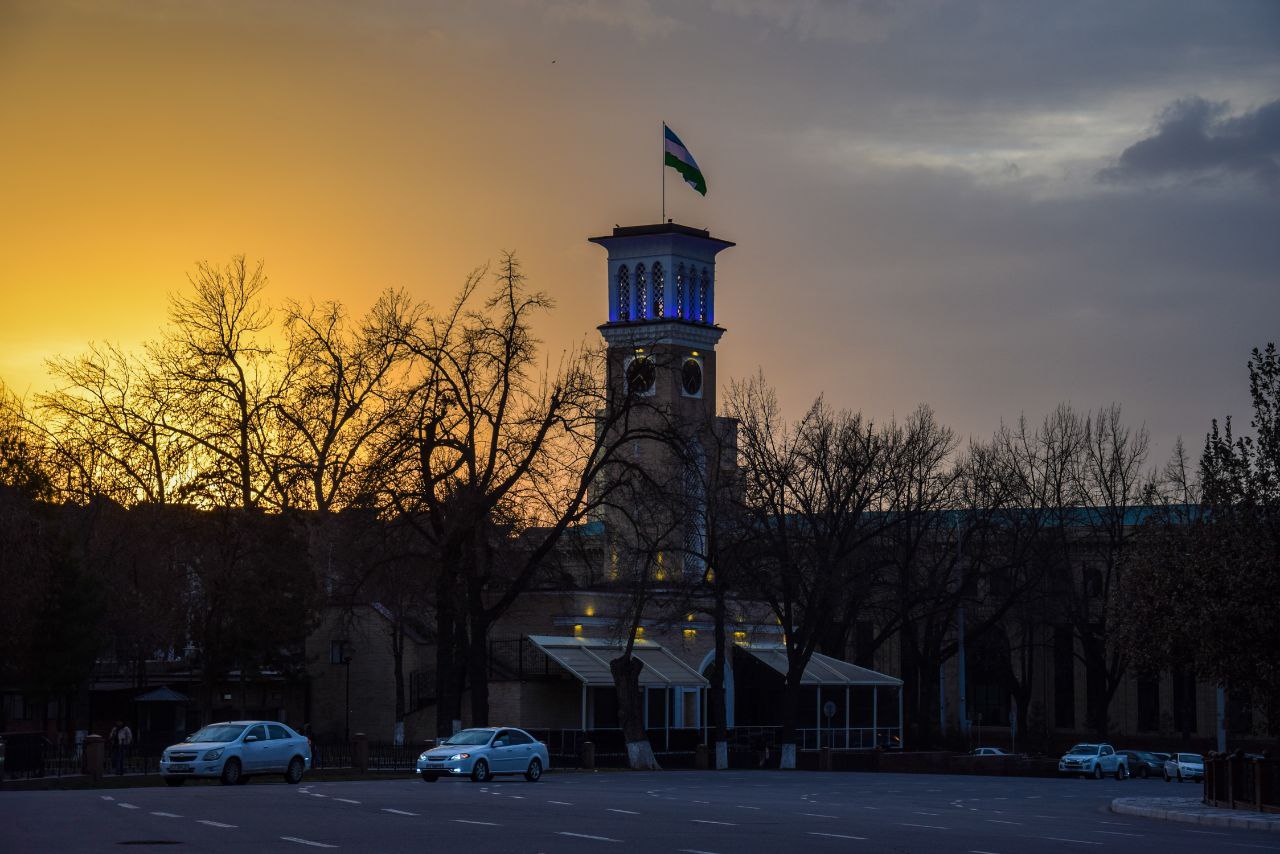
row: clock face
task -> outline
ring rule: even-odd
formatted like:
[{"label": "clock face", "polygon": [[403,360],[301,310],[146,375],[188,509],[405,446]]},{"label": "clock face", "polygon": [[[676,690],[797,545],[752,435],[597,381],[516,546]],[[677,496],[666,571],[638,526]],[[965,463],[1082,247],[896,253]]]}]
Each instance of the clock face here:
[{"label": "clock face", "polygon": [[630,361],[626,368],[626,385],[628,393],[636,395],[646,395],[652,392],[656,377],[656,372],[654,364],[650,359],[644,356],[637,356]]},{"label": "clock face", "polygon": [[689,396],[696,396],[701,393],[703,382],[702,364],[696,359],[690,357],[684,361],[681,373],[681,380],[684,393]]}]

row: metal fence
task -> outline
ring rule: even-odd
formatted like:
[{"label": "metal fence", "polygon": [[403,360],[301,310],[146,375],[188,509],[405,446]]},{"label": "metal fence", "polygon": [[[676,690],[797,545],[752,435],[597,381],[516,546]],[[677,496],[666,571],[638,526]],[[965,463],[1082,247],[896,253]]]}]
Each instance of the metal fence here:
[{"label": "metal fence", "polygon": [[1231,809],[1246,809],[1272,813],[1280,813],[1280,759],[1247,757],[1239,753],[1232,755],[1212,755],[1205,760],[1204,799],[1206,804]]},{"label": "metal fence", "polygon": [[[3,779],[22,779],[55,778],[85,774],[85,759],[83,749],[74,745],[52,745],[46,744],[7,744],[5,748]],[[159,752],[136,746],[124,747],[119,756],[112,745],[104,745],[103,769],[104,775],[158,773]]]}]

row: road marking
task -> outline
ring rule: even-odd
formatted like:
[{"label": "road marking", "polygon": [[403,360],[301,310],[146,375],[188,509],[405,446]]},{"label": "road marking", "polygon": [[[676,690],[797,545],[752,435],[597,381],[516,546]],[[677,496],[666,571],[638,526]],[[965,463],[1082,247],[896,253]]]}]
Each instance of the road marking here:
[{"label": "road marking", "polygon": [[394,814],[408,816],[417,816],[418,814],[413,812],[390,808],[382,808],[382,811]]},{"label": "road marking", "polygon": [[973,849],[975,850],[970,850],[969,854],[996,854],[996,852],[992,852],[988,851]]},{"label": "road marking", "polygon": [[996,823],[1009,825],[1022,826],[1022,823],[1018,822],[1003,820],[993,820],[989,819],[987,820],[983,820],[989,823]]},{"label": "road marking", "polygon": [[920,811],[913,811],[915,815],[936,816],[942,815],[940,813]]},{"label": "road marking", "polygon": [[636,811],[627,810],[623,809],[611,808],[607,808],[607,811],[618,813],[633,815],[639,815],[640,813]]},{"label": "road marking", "polygon": [[710,802],[709,801],[701,800],[693,800],[690,802],[700,804],[710,804]]},{"label": "road marking", "polygon": [[116,804],[122,808],[131,809],[138,809],[138,806],[128,803],[123,802],[119,802]]},{"label": "road marking", "polygon": [[362,802],[353,799],[333,797],[333,800],[346,803],[358,805]]},{"label": "road marking", "polygon": [[179,818],[183,817],[180,815],[162,811],[152,811],[151,814],[157,816],[162,817]]},{"label": "road marking", "polygon": [[510,795],[509,797],[516,799],[524,799],[524,796],[516,795]]},{"label": "road marking", "polygon": [[812,817],[834,818],[838,818],[838,816],[826,814],[800,813],[800,815]]},{"label": "road marking", "polygon": [[569,802],[566,802],[554,800],[549,800],[548,803],[560,805],[565,805],[572,806],[573,804]]},{"label": "road marking", "polygon": [[1101,842],[1088,841],[1057,837],[1043,836],[1042,839],[1080,844],[1097,845],[1101,845]]},{"label": "road marking", "polygon": [[951,828],[940,826],[935,826],[910,823],[899,823],[899,826],[905,826],[929,829],[948,830]]},{"label": "road marking", "polygon": [[237,825],[229,824],[211,820],[196,820],[200,823],[208,826],[220,828],[233,829],[238,827]]},{"label": "road marking", "polygon": [[309,793],[311,796],[319,798],[327,798],[328,796],[323,794],[315,793]]},{"label": "road marking", "polygon": [[715,821],[711,820],[693,819],[691,822],[698,823],[727,826],[737,826],[735,822]]},{"label": "road marking", "polygon": [[823,837],[836,838],[854,840],[865,841],[867,837],[831,833],[815,832],[809,832],[808,835]]},{"label": "road marking", "polygon": [[1094,833],[1132,837],[1143,838],[1143,834],[1121,832],[1102,830],[1095,830]]},{"label": "road marking", "polygon": [[451,821],[458,823],[462,823],[474,825],[489,826],[502,826],[499,824],[490,822],[458,819],[452,819]]},{"label": "road marking", "polygon": [[704,851],[695,849],[680,849],[680,854],[717,854],[717,852]]},{"label": "road marking", "polygon": [[337,845],[318,842],[295,837],[283,836],[279,838],[284,841],[288,841],[312,847],[327,848],[337,848]]},{"label": "road marking", "polygon": [[739,805],[735,805],[736,808],[752,810],[759,810],[762,808],[758,806]]},{"label": "road marking", "polygon": [[570,837],[581,838],[597,841],[612,842],[614,843],[621,842],[621,840],[600,836],[569,832],[561,831],[556,834]]},{"label": "road marking", "polygon": [[1222,832],[1218,832],[1202,831],[1186,829],[1184,832],[1206,835],[1226,836],[1227,834]]},{"label": "road marking", "polygon": [[115,797],[103,795],[105,796],[100,796],[102,800],[109,801],[113,801]]}]

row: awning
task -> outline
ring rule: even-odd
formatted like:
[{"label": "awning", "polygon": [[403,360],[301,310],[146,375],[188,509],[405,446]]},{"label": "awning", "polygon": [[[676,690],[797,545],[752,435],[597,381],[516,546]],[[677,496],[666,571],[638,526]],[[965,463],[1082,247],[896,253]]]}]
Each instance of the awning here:
[{"label": "awning", "polygon": [[[903,684],[900,679],[877,672],[816,652],[810,658],[801,680],[802,685],[837,686],[876,686],[899,687]],[[743,652],[749,654],[775,671],[785,676],[787,672],[787,656],[784,646],[773,644],[738,645]]]},{"label": "awning", "polygon": [[[617,657],[624,647],[618,642],[600,639],[530,635],[529,640],[555,662],[586,685],[593,687],[612,687],[614,683],[609,665],[610,660]],[[646,640],[636,640],[631,653],[644,664],[638,680],[642,687],[708,687],[708,681],[693,669],[660,645]]]},{"label": "awning", "polygon": [[134,702],[164,702],[185,703],[189,702],[189,698],[185,695],[171,689],[166,686],[162,686],[151,690],[140,695],[134,698]]}]

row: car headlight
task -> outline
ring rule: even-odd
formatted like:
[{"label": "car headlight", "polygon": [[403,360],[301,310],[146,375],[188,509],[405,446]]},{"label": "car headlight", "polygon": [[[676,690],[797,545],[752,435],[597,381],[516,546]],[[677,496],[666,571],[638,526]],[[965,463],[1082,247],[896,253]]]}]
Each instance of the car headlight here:
[{"label": "car headlight", "polygon": [[449,757],[449,761],[455,761],[464,760],[470,758],[470,753],[459,753],[453,755]]},{"label": "car headlight", "polygon": [[418,756],[419,760],[424,761],[428,759],[428,753],[424,751]]},{"label": "car headlight", "polygon": [[203,760],[205,761],[216,760],[222,755],[224,748],[218,748],[207,751],[204,755]]}]

